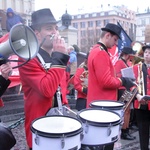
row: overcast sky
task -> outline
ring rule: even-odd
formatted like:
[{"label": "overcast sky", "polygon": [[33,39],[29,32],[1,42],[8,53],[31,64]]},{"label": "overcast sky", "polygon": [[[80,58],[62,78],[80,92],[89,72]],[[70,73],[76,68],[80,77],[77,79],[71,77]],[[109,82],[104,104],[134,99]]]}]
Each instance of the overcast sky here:
[{"label": "overcast sky", "polygon": [[44,8],[50,8],[54,15],[56,19],[59,19],[65,12],[67,8],[68,13],[71,15],[82,13],[95,12],[99,10],[100,12],[101,8],[101,5],[106,6],[109,4],[112,6],[117,5],[124,5],[128,7],[128,9],[130,9],[136,11],[138,7],[140,12],[144,12],[145,9],[149,6],[150,6],[150,0],[140,0],[142,1],[134,0],[35,0],[35,10],[41,9]]}]

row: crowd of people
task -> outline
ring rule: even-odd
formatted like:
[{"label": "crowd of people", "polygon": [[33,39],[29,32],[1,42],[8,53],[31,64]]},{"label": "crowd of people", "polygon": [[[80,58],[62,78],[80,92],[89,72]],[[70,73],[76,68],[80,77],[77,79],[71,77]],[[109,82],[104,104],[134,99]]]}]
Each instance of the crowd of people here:
[{"label": "crowd of people", "polygon": [[[32,150],[32,137],[31,128],[32,122],[36,119],[46,115],[49,110],[54,107],[58,107],[58,92],[61,92],[61,101],[62,105],[69,105],[67,99],[68,89],[68,81],[72,78],[73,88],[69,93],[75,96],[75,89],[77,92],[76,109],[79,111],[90,107],[90,103],[95,100],[101,100],[118,102],[120,98],[125,90],[131,91],[139,87],[138,86],[142,81],[142,94],[138,91],[133,100],[139,133],[140,143],[141,150],[148,150],[149,141],[150,109],[150,103],[144,95],[150,95],[150,52],[150,46],[145,44],[142,48],[144,61],[134,65],[130,62],[135,53],[131,47],[124,47],[118,60],[115,65],[112,64],[109,53],[109,49],[116,45],[117,45],[118,39],[120,39],[121,29],[118,25],[112,23],[108,23],[105,27],[101,28],[101,33],[99,41],[94,45],[91,48],[85,57],[83,63],[77,66],[77,55],[75,49],[70,45],[67,49],[64,39],[59,34],[57,22],[50,9],[41,9],[32,13],[31,19],[32,23],[31,27],[37,38],[39,45],[39,52],[37,56],[19,68],[20,77],[24,96],[25,127],[25,131],[28,150]],[[0,88],[0,97],[4,93],[10,83],[9,77],[11,74],[12,69],[9,63],[1,65]],[[129,132],[129,126],[131,110],[129,106],[124,113],[124,120],[121,131],[121,138],[127,140],[134,140],[135,138]],[[24,22],[21,18],[14,14],[13,10],[9,8],[7,11],[8,20],[7,21],[7,30],[10,31],[13,25]],[[132,66],[135,75],[135,79],[134,81],[127,77],[123,77],[120,70]],[[104,150],[114,150],[114,143],[111,143],[104,146]],[[24,61],[21,57],[19,60]],[[12,15],[14,19],[12,20]]]}]

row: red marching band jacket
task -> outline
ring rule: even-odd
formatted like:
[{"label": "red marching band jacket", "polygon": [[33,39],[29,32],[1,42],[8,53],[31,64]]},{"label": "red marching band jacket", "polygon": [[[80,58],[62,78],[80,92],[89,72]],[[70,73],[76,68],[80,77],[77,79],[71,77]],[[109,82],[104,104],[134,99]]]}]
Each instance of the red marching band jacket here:
[{"label": "red marching band jacket", "polygon": [[[144,86],[145,95],[150,95],[150,68],[147,68],[145,64],[141,63],[138,64],[134,66],[133,67],[134,72],[136,80],[136,82],[139,86],[138,85],[139,90],[139,94],[143,94],[143,88]],[[141,106],[139,102],[137,101],[139,100],[135,100],[134,103],[134,108],[139,109],[140,109],[140,105]],[[148,101],[148,110],[150,110],[150,101]],[[145,68],[147,70],[145,74],[145,72],[143,68]]]},{"label": "red marching band jacket", "polygon": [[77,98],[82,98],[86,99],[87,97],[87,93],[86,95],[83,91],[84,88],[86,88],[88,87],[84,87],[82,84],[82,83],[81,79],[80,79],[84,72],[87,71],[87,70],[84,65],[84,63],[82,64],[78,67],[74,76],[74,88],[78,91],[78,95]]},{"label": "red marching band jacket", "polygon": [[109,55],[105,47],[100,44],[96,44],[90,52],[88,59],[88,69],[89,73],[88,80],[88,90],[87,103],[87,107],[89,107],[89,105],[92,101],[97,100],[112,100],[117,101],[117,90],[122,84],[121,80],[120,79],[116,77],[116,75],[113,64],[112,63]]},{"label": "red marching band jacket", "polygon": [[[64,76],[66,72],[66,70],[65,72],[66,66],[60,65],[61,66],[55,65],[55,64],[51,66],[51,68],[47,71],[43,68],[41,64],[37,58],[34,58],[31,60],[25,65],[19,68],[20,76],[24,93],[24,97],[25,103],[24,108],[26,116],[25,123],[26,136],[29,147],[32,147],[32,136],[30,128],[33,120],[46,115],[46,114],[51,107],[53,107],[53,97],[55,93],[58,86],[58,85],[62,85],[66,82],[66,78],[62,76]],[[63,103],[66,104],[68,100],[64,99],[63,98]],[[66,91],[62,89],[64,93],[62,96],[65,95]],[[70,56],[66,57],[66,61],[70,58],[68,57]],[[30,110],[29,112],[29,108],[31,108]]]}]

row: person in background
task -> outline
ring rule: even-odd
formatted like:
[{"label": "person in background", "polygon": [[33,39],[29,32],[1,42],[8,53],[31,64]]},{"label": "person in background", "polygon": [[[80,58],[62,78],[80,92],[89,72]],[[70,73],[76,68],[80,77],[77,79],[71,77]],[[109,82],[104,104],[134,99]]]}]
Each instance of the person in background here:
[{"label": "person in background", "polygon": [[[134,55],[134,50],[133,52],[132,48],[128,47],[124,47],[122,50],[122,52],[121,52],[119,60],[116,62],[114,67],[116,72],[116,76],[118,77],[122,77],[121,73],[121,69],[128,68],[131,63],[127,63],[130,61],[130,56],[133,55]],[[121,133],[121,139],[129,140],[133,140],[136,138],[130,134],[129,131],[129,127],[130,115],[131,111],[130,106],[129,106],[124,113],[124,122],[122,126]],[[126,89],[125,88],[124,86],[120,87],[119,86],[118,93],[118,101]]]},{"label": "person in background", "polygon": [[[67,48],[68,52],[68,53],[70,57],[68,64],[68,65],[70,68],[70,77],[71,79],[74,75],[77,69],[77,52],[76,54],[75,50],[73,46],[70,46]],[[75,95],[75,89],[74,88],[70,91],[70,95],[73,96]]]},{"label": "person in background", "polygon": [[135,115],[136,113],[136,119],[139,131],[140,147],[141,150],[149,150],[149,144],[150,126],[150,98],[145,98],[144,95],[149,95],[150,97],[150,45],[146,45],[142,47],[142,49],[144,53],[144,61],[143,63],[141,62],[133,67],[136,78],[137,83],[139,88],[137,96],[136,95],[137,100],[134,101]]},{"label": "person in background", "polygon": [[77,53],[75,51],[73,46],[69,46],[67,50],[68,50],[68,53],[70,57],[69,61],[70,71],[70,77],[72,77],[75,73],[77,69]]},{"label": "person in background", "polygon": [[[110,48],[114,46],[118,41],[120,37],[121,29],[118,25],[110,23],[108,23],[105,27],[100,30],[102,30],[101,34],[100,39],[90,52],[88,59],[88,70],[89,74],[88,79],[88,87],[87,102],[86,107],[88,108],[90,103],[95,100],[110,100],[117,101],[117,91],[119,87],[124,86],[128,89],[129,89],[134,86],[134,84],[130,79],[121,77],[121,78],[116,77],[113,64],[112,64],[109,53],[108,52],[108,48]],[[104,150],[113,150],[114,146],[114,143],[110,143],[112,144],[104,145]]]},{"label": "person in background", "polygon": [[11,29],[14,25],[21,23],[24,23],[24,21],[20,15],[15,14],[15,13],[12,8],[8,8],[6,13],[7,17],[6,22],[6,28],[9,33]]},{"label": "person in background", "polygon": [[86,108],[87,93],[88,91],[88,69],[87,65],[89,52],[85,57],[85,59],[83,63],[78,67],[74,76],[74,87],[76,91],[77,89],[77,96],[76,105],[76,109],[79,111]]},{"label": "person in background", "polygon": [[[57,22],[52,13],[50,9],[46,8],[42,9],[36,11],[32,13],[32,23],[31,27],[34,31],[39,43],[39,52],[37,56],[21,67],[19,69],[20,77],[24,94],[24,98],[25,104],[24,108],[25,112],[25,132],[26,136],[27,144],[30,150],[32,149],[32,134],[30,129],[32,124],[32,121],[47,114],[51,108],[58,106],[57,101],[57,92],[61,92],[63,91],[62,81],[64,75],[66,75],[66,67],[69,60],[69,55],[67,54],[67,50],[65,46],[65,42],[63,38],[61,38],[58,31]],[[66,99],[62,99],[62,103],[64,104]],[[66,83],[66,78],[64,78],[64,79]],[[63,98],[63,92],[62,96]]]}]

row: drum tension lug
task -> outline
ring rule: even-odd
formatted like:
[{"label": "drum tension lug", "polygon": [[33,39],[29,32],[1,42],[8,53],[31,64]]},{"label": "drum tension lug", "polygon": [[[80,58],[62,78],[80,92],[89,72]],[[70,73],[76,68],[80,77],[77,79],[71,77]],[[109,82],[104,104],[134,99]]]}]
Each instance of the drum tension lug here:
[{"label": "drum tension lug", "polygon": [[89,129],[88,125],[88,122],[86,120],[85,127],[85,133],[88,133],[88,127]]},{"label": "drum tension lug", "polygon": [[107,131],[107,135],[110,136],[112,131],[111,130],[111,123],[108,127]]},{"label": "drum tension lug", "polygon": [[65,146],[65,142],[64,137],[65,139],[64,133],[61,140],[61,144],[62,150]]},{"label": "drum tension lug", "polygon": [[88,133],[89,128],[87,120],[85,123],[85,133]]},{"label": "drum tension lug", "polygon": [[80,141],[82,141],[84,136],[84,135],[83,131],[80,135]]},{"label": "drum tension lug", "polygon": [[36,130],[35,135],[35,140],[34,138],[36,145],[39,145],[39,138]]}]

